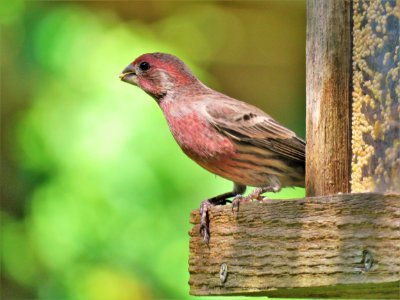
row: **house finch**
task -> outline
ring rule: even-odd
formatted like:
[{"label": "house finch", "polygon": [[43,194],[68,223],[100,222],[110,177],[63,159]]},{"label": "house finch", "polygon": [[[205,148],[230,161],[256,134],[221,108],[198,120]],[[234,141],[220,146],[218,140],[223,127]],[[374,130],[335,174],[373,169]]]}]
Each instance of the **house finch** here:
[{"label": "house finch", "polygon": [[[240,202],[263,198],[260,195],[266,192],[278,192],[283,186],[304,186],[305,166],[305,142],[297,137],[295,133],[281,125],[263,111],[254,106],[232,98],[211,89],[198,80],[184,63],[175,56],[162,53],[152,53],[142,55],[126,67],[119,76],[121,80],[139,87],[156,100],[164,114],[174,138],[185,154],[205,169],[215,174],[232,181],[234,185],[233,190],[203,201],[200,207],[201,218],[200,231],[207,243],[210,236],[207,211],[210,206],[230,202],[229,198],[233,197],[233,207],[238,206]],[[246,197],[242,196],[247,186],[257,187]]]}]

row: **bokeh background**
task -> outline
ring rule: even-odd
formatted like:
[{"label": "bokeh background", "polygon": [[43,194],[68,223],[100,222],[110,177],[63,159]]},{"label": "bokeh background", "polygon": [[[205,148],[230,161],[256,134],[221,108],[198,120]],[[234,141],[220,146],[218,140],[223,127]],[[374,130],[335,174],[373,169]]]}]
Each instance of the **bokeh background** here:
[{"label": "bokeh background", "polygon": [[[161,51],[180,56],[206,84],[224,93],[257,105],[304,138],[305,119],[305,1],[167,1],[28,1],[14,0],[0,2],[1,46],[1,299],[188,299],[188,236],[190,211],[198,208],[201,200],[231,189],[231,183],[206,172],[184,156],[172,138],[161,112],[152,99],[137,88],[119,81],[118,73],[141,53]],[[304,190],[290,188],[270,198],[291,198],[304,196]]]}]

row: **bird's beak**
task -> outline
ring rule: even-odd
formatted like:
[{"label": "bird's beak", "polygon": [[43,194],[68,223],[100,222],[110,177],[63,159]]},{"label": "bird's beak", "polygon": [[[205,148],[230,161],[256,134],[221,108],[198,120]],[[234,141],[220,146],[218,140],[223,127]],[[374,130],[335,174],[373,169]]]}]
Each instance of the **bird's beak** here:
[{"label": "bird's beak", "polygon": [[119,75],[120,80],[134,85],[137,85],[137,77],[135,71],[135,70],[132,64],[129,64]]}]

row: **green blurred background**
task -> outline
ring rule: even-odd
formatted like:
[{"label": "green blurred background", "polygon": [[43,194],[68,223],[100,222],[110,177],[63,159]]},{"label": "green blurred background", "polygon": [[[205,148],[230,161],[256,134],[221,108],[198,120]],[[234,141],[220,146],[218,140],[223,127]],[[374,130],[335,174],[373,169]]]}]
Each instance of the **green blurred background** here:
[{"label": "green blurred background", "polygon": [[[120,1],[54,2],[9,0],[0,3],[1,41],[1,292],[2,299],[188,299],[188,236],[190,211],[198,208],[201,200],[231,189],[231,183],[206,172],[184,156],[172,138],[161,112],[152,99],[137,88],[119,81],[117,74],[140,54],[157,51],[171,53],[181,57],[206,84],[226,94],[256,104],[304,138],[305,121],[305,1],[238,1],[176,2],[162,1],[124,2]],[[291,198],[304,196],[304,190],[290,188],[270,198]]]}]

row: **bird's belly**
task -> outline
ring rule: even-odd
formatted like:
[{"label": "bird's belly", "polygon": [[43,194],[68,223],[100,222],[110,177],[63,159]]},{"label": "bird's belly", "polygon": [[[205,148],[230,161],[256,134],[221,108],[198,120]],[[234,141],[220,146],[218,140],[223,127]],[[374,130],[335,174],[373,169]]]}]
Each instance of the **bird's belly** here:
[{"label": "bird's belly", "polygon": [[265,187],[276,181],[280,182],[281,186],[304,186],[304,169],[301,165],[297,166],[289,166],[282,160],[273,155],[269,150],[263,149],[265,157],[253,156],[248,154],[244,154],[236,149],[235,153],[218,159],[213,161],[199,162],[199,164],[209,171],[227,179],[243,185],[258,187]]},{"label": "bird's belly", "polygon": [[[236,165],[234,161],[229,157],[220,157],[220,159],[211,161],[202,161],[198,162],[202,167],[211,172],[226,179],[230,180],[234,182],[242,185],[257,186],[256,181],[258,182],[257,177],[259,177],[257,173],[252,170],[245,171]],[[264,175],[261,180],[265,183],[266,179]]]},{"label": "bird's belly", "polygon": [[222,177],[242,185],[260,187],[264,187],[269,185],[270,181],[270,176],[275,176],[272,172],[268,172],[268,169],[263,166],[258,167],[253,165],[248,165],[248,164],[239,162],[237,159],[240,155],[234,154],[233,156],[227,157],[221,157],[220,159],[212,161],[202,162],[199,163],[200,165],[209,171]]}]

